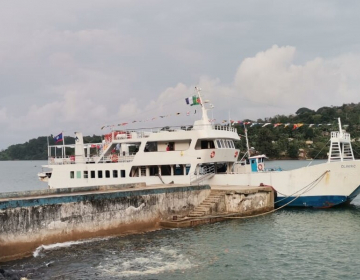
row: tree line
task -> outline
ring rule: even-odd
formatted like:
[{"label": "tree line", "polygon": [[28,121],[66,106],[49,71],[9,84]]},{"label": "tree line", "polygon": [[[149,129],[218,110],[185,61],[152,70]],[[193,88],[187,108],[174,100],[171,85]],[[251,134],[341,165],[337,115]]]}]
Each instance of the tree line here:
[{"label": "tree line", "polygon": [[[17,144],[9,146],[7,149],[0,151],[0,160],[46,160],[48,157],[48,152],[47,148],[49,142],[49,145],[54,145],[55,143],[53,134],[49,136],[41,136],[35,139],[32,139],[22,144]],[[92,136],[84,136],[84,143],[100,143],[102,140],[101,136],[94,135]],[[75,138],[70,136],[65,136],[65,144],[75,144]],[[74,149],[70,148],[66,150],[66,154],[70,155],[74,153]]]},{"label": "tree line", "polygon": [[[338,119],[340,116],[343,129],[347,132],[351,134],[351,138],[355,140],[352,144],[355,157],[360,158],[360,119],[360,103],[356,104],[352,103],[340,106],[322,107],[315,111],[304,107],[297,110],[295,114],[287,116],[283,115],[277,115],[271,118],[259,119],[255,121],[257,123],[272,123],[265,127],[257,125],[250,127],[247,124],[248,137],[250,146],[254,148],[254,153],[265,154],[272,159],[285,159],[289,158],[294,159],[300,158],[326,159],[329,148],[330,131],[338,131]],[[286,127],[282,125],[274,127],[276,123],[288,124],[303,123],[304,125],[296,129],[291,125]],[[246,151],[246,141],[243,139],[237,144],[241,151]],[[237,124],[238,133],[244,135],[245,133],[243,125]],[[244,120],[244,122],[249,121],[254,122],[251,120]],[[314,124],[311,128],[308,124]]]},{"label": "tree line", "polygon": [[[249,145],[254,148],[253,153],[263,153],[272,159],[285,159],[289,158],[294,159],[301,157],[323,159],[327,157],[330,135],[330,131],[338,131],[338,125],[337,118],[340,117],[344,128],[351,134],[352,139],[360,140],[360,103],[356,104],[353,103],[340,106],[322,107],[315,111],[308,108],[303,107],[297,110],[296,113],[288,116],[284,115],[278,115],[263,119],[252,120],[248,119],[243,122],[268,123],[272,124],[265,127],[258,125],[252,127],[246,126],[248,133]],[[29,140],[27,143],[11,145],[7,149],[0,151],[0,160],[47,160],[47,150],[48,140],[50,145],[54,144],[53,134],[48,137],[44,136]],[[283,127],[284,125],[274,127],[275,123],[280,123],[284,124],[288,123],[295,124],[293,123],[315,124],[314,126],[304,125],[299,128],[294,130],[292,126]],[[97,135],[84,137],[84,143],[101,143],[102,137]],[[241,137],[241,141],[235,144],[243,153],[247,150],[246,145],[245,137]],[[352,143],[355,156],[360,158],[360,141],[356,141]],[[245,135],[244,126],[240,124],[234,124],[240,135]],[[75,137],[65,136],[65,143],[75,143]],[[69,154],[74,151],[70,149],[66,153]],[[320,126],[316,126],[316,124],[324,124]]]}]

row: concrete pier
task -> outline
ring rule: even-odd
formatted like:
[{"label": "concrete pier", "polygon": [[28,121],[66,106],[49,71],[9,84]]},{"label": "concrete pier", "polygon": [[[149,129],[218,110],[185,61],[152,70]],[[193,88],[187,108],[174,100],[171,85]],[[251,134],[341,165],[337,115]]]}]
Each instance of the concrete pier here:
[{"label": "concrete pier", "polygon": [[270,211],[274,209],[274,193],[272,187],[268,186],[261,187],[239,186],[211,186],[211,192],[209,196],[193,210],[189,212],[186,216],[174,216],[169,220],[164,220],[159,223],[164,228],[175,228],[195,226],[197,225],[217,222],[226,220],[230,218],[241,217],[250,217],[254,215],[262,214]]},{"label": "concrete pier", "polygon": [[6,261],[31,255],[38,246],[56,243],[96,237],[124,234],[158,229],[162,227],[176,227],[189,226],[223,220],[229,215],[245,216],[268,211],[274,208],[274,197],[271,187],[208,186],[156,185],[147,186],[143,183],[125,185],[62,189],[9,193],[0,194],[0,262]]},{"label": "concrete pier", "polygon": [[104,186],[100,187],[52,190],[27,192],[23,193],[0,194],[0,262],[31,255],[38,246],[55,243],[104,236],[114,235],[158,229],[160,220],[178,214],[185,214],[193,209],[203,201],[210,193],[210,186],[179,186],[173,185],[145,186],[145,184],[130,184],[117,186]]}]

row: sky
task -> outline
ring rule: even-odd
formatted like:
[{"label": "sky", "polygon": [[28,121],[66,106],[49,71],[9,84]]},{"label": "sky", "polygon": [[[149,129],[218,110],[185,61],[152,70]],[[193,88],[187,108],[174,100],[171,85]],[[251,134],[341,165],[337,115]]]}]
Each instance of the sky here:
[{"label": "sky", "polygon": [[0,11],[0,150],[13,144],[22,143],[39,136],[56,135],[61,132],[72,137],[77,130],[87,135],[107,133],[101,126],[128,122],[127,128],[190,124],[200,116],[197,108],[186,105],[185,98],[194,94],[194,87],[199,86],[205,99],[209,100],[215,106],[208,116],[219,122],[224,119],[238,120],[271,117],[278,114],[294,114],[298,108],[305,107],[315,110],[324,106],[339,106],[345,103],[360,103],[360,37],[357,30],[360,25],[360,1],[354,0],[340,1],[328,0],[324,1],[262,0],[221,1],[199,0],[186,1],[133,0],[20,1],[3,1]]}]

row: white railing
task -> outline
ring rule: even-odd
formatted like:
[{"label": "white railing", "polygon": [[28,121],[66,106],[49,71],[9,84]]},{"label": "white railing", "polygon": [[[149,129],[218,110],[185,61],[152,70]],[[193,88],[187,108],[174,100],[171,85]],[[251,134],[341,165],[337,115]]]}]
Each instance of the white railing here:
[{"label": "white railing", "polygon": [[214,125],[213,129],[214,128],[216,130],[222,130],[224,131],[235,132],[236,134],[237,130],[237,129],[233,127],[227,125],[221,126],[223,125]]},{"label": "white railing", "polygon": [[75,158],[71,157],[61,158],[49,157],[48,160],[48,165],[58,165],[71,164],[75,163]]},{"label": "white railing", "polygon": [[190,177],[190,183],[191,185],[195,184],[199,184],[206,180],[207,179],[209,179],[215,175],[215,165],[209,165],[211,166],[201,167],[197,169],[195,174],[191,174]]},{"label": "white railing", "polygon": [[[131,130],[125,130],[119,131],[121,130],[112,131],[111,133],[112,137],[109,137],[111,138],[105,140],[105,144],[109,145],[112,141],[127,139],[131,139],[148,138],[152,133],[173,132],[185,131],[189,131],[193,129],[193,126],[182,126],[170,127],[166,126],[168,127],[156,128],[151,128]],[[231,126],[225,125],[214,125],[210,124],[206,126],[211,126],[212,129],[217,130],[233,132],[237,133],[237,129]]]},{"label": "white railing", "polygon": [[[58,158],[50,157],[48,160],[48,165],[59,165],[74,164],[95,163],[96,161],[99,157],[87,157],[83,159],[85,160],[81,160],[78,158],[75,159],[75,156],[69,156],[71,157],[63,158]],[[115,163],[128,162],[132,162],[135,156],[135,155],[120,156],[114,157],[114,155],[110,155],[105,157],[98,162],[101,163]]]},{"label": "white railing", "polygon": [[[340,138],[340,132],[331,132],[331,138]],[[351,138],[349,133],[342,133],[343,135],[342,139],[349,140],[349,142]]]},{"label": "white railing", "polygon": [[135,156],[135,155],[120,156],[116,155],[112,155],[108,156],[105,156],[101,161],[100,159],[99,163],[106,163],[113,162],[111,163],[126,162],[132,162]]}]

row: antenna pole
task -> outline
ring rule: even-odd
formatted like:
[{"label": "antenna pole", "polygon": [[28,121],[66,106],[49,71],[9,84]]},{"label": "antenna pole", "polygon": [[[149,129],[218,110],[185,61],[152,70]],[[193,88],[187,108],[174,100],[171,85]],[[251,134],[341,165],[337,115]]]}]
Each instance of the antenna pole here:
[{"label": "antenna pole", "polygon": [[250,154],[249,144],[248,140],[247,129],[245,125],[245,123],[243,124],[244,128],[246,141],[247,149],[248,157],[252,156]]},{"label": "antenna pole", "polygon": [[195,87],[195,89],[200,100],[200,104],[202,109],[202,119],[204,122],[204,124],[209,124],[209,120],[207,114],[207,109],[205,108],[205,104],[203,104],[203,102],[200,91],[202,90],[198,87]]},{"label": "antenna pole", "polygon": [[340,118],[338,118],[338,122],[339,128],[340,137],[343,137],[342,126],[341,127],[341,122]]}]

